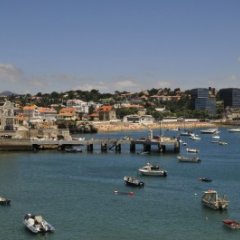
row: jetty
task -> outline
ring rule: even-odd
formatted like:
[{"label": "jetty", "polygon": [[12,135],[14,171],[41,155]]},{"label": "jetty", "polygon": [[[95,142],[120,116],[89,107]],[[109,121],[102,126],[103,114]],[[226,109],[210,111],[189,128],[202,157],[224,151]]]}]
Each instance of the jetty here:
[{"label": "jetty", "polygon": [[135,152],[138,145],[142,148],[142,152],[147,152],[156,151],[162,153],[170,152],[179,153],[180,151],[180,146],[179,139],[175,138],[165,137],[159,137],[158,139],[152,138],[145,138],[135,139],[131,138],[125,139],[104,139],[96,138],[80,140],[60,140],[30,139],[11,139],[13,138],[5,139],[0,139],[0,151],[28,151],[51,150],[49,149],[63,151],[67,148],[75,146],[80,146],[85,147],[87,152],[93,152],[96,146],[100,147],[101,152],[106,152],[110,150],[120,153],[123,145],[129,145],[129,149],[131,153]]}]

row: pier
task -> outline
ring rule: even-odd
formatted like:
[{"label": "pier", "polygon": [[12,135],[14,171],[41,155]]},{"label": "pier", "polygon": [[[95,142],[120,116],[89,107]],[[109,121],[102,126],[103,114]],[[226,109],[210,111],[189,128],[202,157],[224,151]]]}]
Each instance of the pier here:
[{"label": "pier", "polygon": [[155,151],[161,153],[171,152],[178,153],[180,152],[180,144],[177,138],[161,137],[158,139],[148,139],[143,138],[139,139],[131,139],[133,138],[125,139],[100,139],[76,140],[72,140],[68,141],[64,140],[42,140],[20,139],[0,139],[0,151],[31,151],[48,150],[52,149],[55,150],[64,151],[68,147],[80,146],[85,147],[87,152],[93,152],[96,146],[100,146],[101,152],[108,152],[109,150],[114,151],[120,153],[122,149],[122,145],[129,145],[129,149],[131,153],[136,152],[136,148],[140,146],[143,152],[150,152]]}]

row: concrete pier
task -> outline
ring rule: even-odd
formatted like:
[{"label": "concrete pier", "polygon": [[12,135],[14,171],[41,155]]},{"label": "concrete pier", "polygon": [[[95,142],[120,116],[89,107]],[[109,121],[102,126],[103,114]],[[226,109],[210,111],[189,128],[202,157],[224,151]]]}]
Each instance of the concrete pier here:
[{"label": "concrete pier", "polygon": [[101,152],[105,152],[115,149],[115,152],[120,153],[122,149],[122,145],[129,145],[131,154],[136,151],[136,145],[142,146],[142,152],[153,152],[155,147],[155,151],[163,153],[171,151],[175,153],[180,153],[180,144],[178,139],[173,138],[162,137],[158,139],[130,139],[126,140],[118,139],[102,139],[80,140],[82,141],[76,140],[67,141],[63,140],[41,140],[19,139],[0,139],[0,151],[35,151],[47,149],[60,150],[64,151],[65,147],[77,146],[81,145],[86,147],[87,152],[93,152],[95,145],[100,145]]}]

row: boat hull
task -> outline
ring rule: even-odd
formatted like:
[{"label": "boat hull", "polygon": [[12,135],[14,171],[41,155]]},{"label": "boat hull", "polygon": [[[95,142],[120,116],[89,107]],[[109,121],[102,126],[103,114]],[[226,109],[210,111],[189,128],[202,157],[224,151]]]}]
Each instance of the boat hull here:
[{"label": "boat hull", "polygon": [[148,171],[141,169],[139,169],[139,171],[142,175],[147,176],[161,176],[166,177],[167,176],[167,172],[165,171]]},{"label": "boat hull", "polygon": [[228,206],[228,204],[220,204],[216,202],[208,202],[203,200],[202,202],[204,206],[205,206],[214,210],[226,210]]},{"label": "boat hull", "polygon": [[197,157],[187,157],[179,156],[177,157],[179,162],[190,163],[199,163],[202,161]]},{"label": "boat hull", "polygon": [[240,229],[240,223],[235,221],[236,220],[226,219],[224,220],[223,221],[224,225],[227,227],[231,229]]}]

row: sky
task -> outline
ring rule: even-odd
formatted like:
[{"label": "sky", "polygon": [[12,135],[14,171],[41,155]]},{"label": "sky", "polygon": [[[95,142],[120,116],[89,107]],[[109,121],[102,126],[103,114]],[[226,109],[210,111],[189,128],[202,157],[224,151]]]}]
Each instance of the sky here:
[{"label": "sky", "polygon": [[50,93],[54,91],[61,92],[72,90],[89,90],[96,89],[103,93],[113,93],[117,91],[124,91],[137,92],[154,88],[166,88],[186,90],[201,87],[213,87],[217,89],[232,87],[240,88],[240,0],[234,0],[72,0],[0,0],[0,92],[7,90],[20,94]]}]

